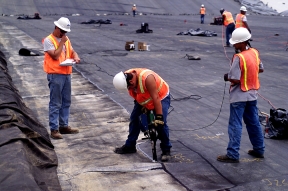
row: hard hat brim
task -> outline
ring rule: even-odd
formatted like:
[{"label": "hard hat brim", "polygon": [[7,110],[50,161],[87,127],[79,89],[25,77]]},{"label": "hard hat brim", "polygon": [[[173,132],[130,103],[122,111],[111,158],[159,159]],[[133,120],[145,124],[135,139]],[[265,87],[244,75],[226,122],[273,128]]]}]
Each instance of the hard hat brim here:
[{"label": "hard hat brim", "polygon": [[240,41],[234,41],[231,37],[229,41],[230,43],[230,44],[234,45],[235,44],[247,41],[248,40],[252,37],[251,33],[248,37]]},{"label": "hard hat brim", "polygon": [[54,24],[59,28],[67,32],[70,32],[71,30],[72,29],[66,30],[68,29],[63,28],[59,25],[57,21],[54,21]]}]

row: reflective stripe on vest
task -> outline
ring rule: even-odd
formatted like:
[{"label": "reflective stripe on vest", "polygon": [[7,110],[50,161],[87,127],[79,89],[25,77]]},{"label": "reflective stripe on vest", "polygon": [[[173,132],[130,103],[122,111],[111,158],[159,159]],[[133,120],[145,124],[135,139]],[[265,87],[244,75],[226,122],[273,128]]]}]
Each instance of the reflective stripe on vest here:
[{"label": "reflective stripe on vest", "polygon": [[230,12],[224,11],[223,15],[225,15],[224,26],[228,26],[230,23],[234,23],[234,20],[232,14]]},{"label": "reflective stripe on vest", "polygon": [[[139,84],[140,92],[144,94],[145,92],[143,84],[142,78],[145,72],[152,71],[147,69],[145,70],[143,70],[140,74],[138,78]],[[143,105],[144,105],[148,103],[148,102],[152,100],[152,98],[150,97],[148,98],[146,98],[148,99],[142,102],[138,104]],[[158,93],[160,91],[162,87],[164,82],[163,82],[162,78],[159,86],[157,90]]]},{"label": "reflective stripe on vest", "polygon": [[236,21],[235,28],[243,27],[246,28],[245,24],[244,26],[242,19],[243,21],[243,17],[246,15],[241,14],[237,14],[236,17]]},{"label": "reflective stripe on vest", "polygon": [[[258,65],[257,70],[253,69],[253,66],[251,66],[255,63],[249,63],[249,65],[247,65],[247,62],[243,54],[242,53],[236,54],[240,57],[241,57],[240,61],[240,65],[242,69],[241,71],[242,73],[241,80],[240,78],[241,86],[241,90],[244,91],[248,91],[252,89],[259,89],[260,85],[258,77],[260,60],[258,52],[255,49],[251,48],[245,54],[245,56],[249,56],[250,58],[250,62],[253,62],[253,60],[251,60],[252,56],[250,52],[251,50],[255,53],[256,63]],[[253,75],[255,78],[253,82],[251,78],[249,82],[248,80],[248,75],[252,76]],[[248,71],[248,67],[249,69],[249,74]],[[252,74],[253,72],[255,74]]]}]

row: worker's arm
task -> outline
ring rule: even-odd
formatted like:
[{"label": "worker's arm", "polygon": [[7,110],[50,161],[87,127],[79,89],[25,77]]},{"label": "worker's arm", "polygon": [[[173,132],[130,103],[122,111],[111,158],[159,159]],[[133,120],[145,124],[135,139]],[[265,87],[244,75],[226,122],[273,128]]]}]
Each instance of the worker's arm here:
[{"label": "worker's arm", "polygon": [[251,31],[249,27],[247,22],[243,21],[244,26],[247,28],[250,33],[251,33]]},{"label": "worker's arm", "polygon": [[161,99],[159,97],[156,84],[156,81],[153,75],[149,75],[146,79],[145,81],[145,85],[151,97],[153,102],[156,115],[158,114],[160,115],[164,114],[162,112],[162,108]]},{"label": "worker's arm", "polygon": [[222,23],[224,26],[225,16],[225,15],[222,15]]},{"label": "worker's arm", "polygon": [[81,62],[80,61],[80,59],[77,53],[77,51],[76,53],[74,49],[72,49],[72,57],[75,61],[77,63]]},{"label": "worker's arm", "polygon": [[47,52],[54,60],[58,60],[60,56],[63,49],[63,46],[64,44],[68,39],[66,35],[62,35],[64,36],[62,37],[60,43],[59,41],[59,45],[57,49],[53,50],[48,50]]},{"label": "worker's arm", "polygon": [[260,62],[259,67],[259,73],[263,73],[264,71],[264,67],[262,62]]}]

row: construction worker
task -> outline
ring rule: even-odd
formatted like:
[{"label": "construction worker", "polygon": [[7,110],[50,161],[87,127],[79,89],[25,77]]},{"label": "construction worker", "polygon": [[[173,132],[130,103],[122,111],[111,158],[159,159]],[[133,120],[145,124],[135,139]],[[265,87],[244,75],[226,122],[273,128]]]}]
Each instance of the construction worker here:
[{"label": "construction worker", "polygon": [[200,10],[200,16],[201,24],[204,24],[204,19],[206,12],[206,10],[203,4],[202,3]]},{"label": "construction worker", "polygon": [[243,27],[248,29],[248,30],[251,34],[251,31],[248,25],[247,20],[246,14],[247,10],[245,6],[241,6],[240,9],[240,13],[236,15],[235,22],[236,20],[235,28]]},{"label": "construction worker", "polygon": [[134,100],[134,107],[132,112],[130,116],[129,131],[128,138],[125,143],[122,147],[115,148],[114,152],[119,154],[136,153],[136,142],[138,138],[141,128],[141,123],[139,118],[142,113],[143,109],[152,110],[155,116],[155,122],[157,125],[158,131],[158,135],[161,142],[160,147],[162,151],[161,157],[161,161],[165,162],[169,160],[170,156],[170,149],[172,146],[169,139],[169,129],[167,123],[168,110],[170,106],[170,98],[169,87],[167,83],[157,74],[153,71],[148,69],[142,68],[134,68],[128,70],[124,72],[120,72],[116,74],[113,80],[113,84],[117,90],[127,90],[130,95]]},{"label": "construction worker", "polygon": [[230,40],[230,35],[232,35],[233,30],[234,32],[235,27],[234,20],[232,15],[231,12],[229,12],[222,8],[221,10],[220,8],[220,12],[222,16],[223,25],[226,27],[226,47],[230,47],[229,38]]},{"label": "construction worker", "polygon": [[78,55],[73,48],[69,39],[66,35],[66,33],[71,31],[70,28],[70,22],[68,18],[62,17],[60,19],[54,22],[55,26],[54,31],[43,40],[44,52],[44,64],[43,66],[44,70],[47,74],[48,85],[50,90],[49,113],[49,124],[51,132],[51,138],[56,139],[61,139],[63,138],[61,134],[74,134],[79,132],[79,130],[75,128],[71,128],[68,124],[69,114],[70,114],[71,96],[71,80],[72,66],[59,66],[60,63],[67,59],[74,59],[75,63],[79,63],[80,59]]},{"label": "construction worker", "polygon": [[137,8],[136,9],[136,4],[134,4],[132,8],[133,16],[134,17],[135,17]]},{"label": "construction worker", "polygon": [[224,81],[231,81],[230,92],[230,113],[228,129],[229,141],[226,155],[218,156],[217,160],[222,162],[233,163],[239,163],[239,153],[242,130],[242,117],[246,127],[250,141],[253,146],[253,149],[248,151],[248,154],[257,158],[264,158],[264,138],[262,129],[259,120],[257,104],[257,91],[260,87],[258,74],[264,72],[264,68],[259,56],[259,52],[255,49],[247,46],[251,35],[246,28],[241,27],[234,30],[230,42],[238,53],[234,55],[229,73],[224,75]]}]

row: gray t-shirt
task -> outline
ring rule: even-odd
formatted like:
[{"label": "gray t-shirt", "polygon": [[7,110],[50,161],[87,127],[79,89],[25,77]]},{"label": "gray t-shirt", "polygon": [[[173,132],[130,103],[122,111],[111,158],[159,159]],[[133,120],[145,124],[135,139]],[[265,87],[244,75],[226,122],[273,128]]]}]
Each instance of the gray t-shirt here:
[{"label": "gray t-shirt", "polygon": [[[259,92],[256,90],[250,90],[246,92],[242,91],[240,85],[241,84],[237,84],[233,86],[231,86],[230,91],[230,103],[238,102],[242,102],[251,101],[257,100],[258,96],[257,93]],[[234,59],[229,72],[228,74],[228,78],[231,79],[240,80],[241,75],[240,64],[240,60],[238,56],[237,55]],[[259,66],[259,69],[264,69],[262,62],[261,62]]]},{"label": "gray t-shirt", "polygon": [[[44,46],[43,44],[44,48],[44,52],[48,51],[49,50],[55,50],[54,44],[52,43],[50,39],[46,37],[44,40]],[[63,49],[62,49],[65,53],[66,51],[65,44],[64,46],[63,44]],[[57,41],[60,42],[61,40],[61,38],[57,38],[56,36]]]}]

